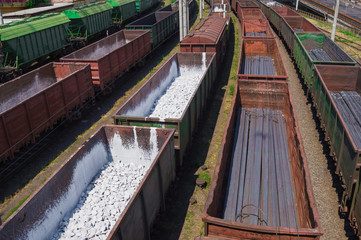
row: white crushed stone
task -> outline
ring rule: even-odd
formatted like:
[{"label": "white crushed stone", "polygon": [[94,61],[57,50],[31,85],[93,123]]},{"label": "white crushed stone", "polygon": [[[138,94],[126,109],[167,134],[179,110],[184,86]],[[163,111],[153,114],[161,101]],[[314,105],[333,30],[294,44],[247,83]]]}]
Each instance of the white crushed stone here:
[{"label": "white crushed stone", "polygon": [[195,91],[206,69],[206,56],[204,52],[202,58],[202,67],[194,66],[195,67],[180,66],[179,74],[168,87],[164,93],[155,101],[152,107],[150,112],[149,117],[157,117],[161,119],[172,118],[181,118],[182,115],[187,105]]},{"label": "white crushed stone", "polygon": [[214,7],[212,11],[215,12],[222,12],[220,13],[225,12],[227,11],[226,8],[226,4],[222,4],[221,7],[217,6]]},{"label": "white crushed stone", "polygon": [[[58,209],[57,205],[48,211],[64,214],[59,218],[52,219],[53,215],[47,217],[42,223],[42,234],[28,234],[28,239],[106,239],[112,229],[142,180],[159,151],[156,132],[156,128],[151,128],[150,133],[149,146],[145,148],[139,146],[136,131],[134,126],[134,141],[130,141],[117,134],[109,141],[109,150],[106,152],[104,144],[100,144],[100,149],[94,149],[84,158],[93,160],[90,162],[83,161],[81,165],[77,166],[71,186],[72,186],[71,202],[67,192],[60,202],[63,207]],[[83,181],[78,182],[79,178],[91,178],[85,186]],[[52,228],[48,229],[48,222],[55,223],[55,229]],[[106,159],[104,164],[96,166],[97,162],[104,160]],[[91,175],[90,173],[95,171],[99,173]]]},{"label": "white crushed stone", "polygon": [[164,120],[166,118],[180,118],[201,79],[207,68],[206,59],[206,53],[202,53],[202,65],[189,67],[182,65],[178,67],[176,60],[171,63],[170,66],[168,75],[162,80],[158,87],[153,89],[139,104],[132,109],[128,110],[124,115],[126,116],[145,117],[157,117]]},{"label": "white crushed stone", "polygon": [[71,218],[66,217],[61,221],[60,228],[52,239],[106,239],[118,219],[142,180],[148,169],[158,153],[156,130],[155,127],[151,129],[150,143],[151,147],[149,151],[140,148],[138,145],[137,135],[134,126],[134,132],[135,138],[133,143],[124,142],[118,134],[110,142],[110,149],[113,161],[107,163],[102,167],[99,175],[94,178],[85,191],[81,194],[81,198],[73,212]]}]

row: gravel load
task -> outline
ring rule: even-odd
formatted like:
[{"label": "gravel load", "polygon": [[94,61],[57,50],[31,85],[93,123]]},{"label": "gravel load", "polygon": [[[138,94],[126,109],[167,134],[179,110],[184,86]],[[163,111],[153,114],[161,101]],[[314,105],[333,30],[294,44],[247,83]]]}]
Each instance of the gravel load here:
[{"label": "gravel load", "polygon": [[204,63],[202,67],[193,67],[181,66],[179,69],[179,76],[174,79],[162,96],[155,101],[150,113],[148,117],[157,117],[162,119],[171,118],[181,118],[182,114],[195,91],[206,69],[205,58],[204,56]]},{"label": "gravel load", "polygon": [[149,149],[141,148],[138,144],[138,137],[134,126],[134,140],[127,138],[123,139],[119,134],[115,134],[113,138],[109,140],[109,149],[102,143],[96,144],[88,154],[77,164],[71,186],[66,194],[65,193],[60,202],[48,211],[47,218],[28,234],[28,239],[106,239],[118,219],[143,179],[150,166],[159,152],[156,131],[155,127],[150,130]]},{"label": "gravel load", "polygon": [[227,4],[223,4],[220,6],[216,6],[211,10],[214,12],[222,12],[220,13],[224,12],[227,12],[226,5]]},{"label": "gravel load", "polygon": [[202,66],[190,66],[182,65],[178,66],[176,61],[174,60],[171,64],[168,75],[161,81],[158,87],[153,89],[135,108],[125,113],[126,116],[156,117],[161,119],[172,118],[180,118],[185,110],[186,107],[202,78],[207,68],[206,63],[206,54],[203,52],[202,59]]}]

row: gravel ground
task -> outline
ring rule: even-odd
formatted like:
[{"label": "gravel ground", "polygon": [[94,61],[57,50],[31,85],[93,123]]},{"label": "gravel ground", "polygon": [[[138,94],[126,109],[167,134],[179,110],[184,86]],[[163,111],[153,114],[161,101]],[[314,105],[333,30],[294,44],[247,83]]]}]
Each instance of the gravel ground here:
[{"label": "gravel ground", "polygon": [[346,222],[338,216],[338,195],[335,186],[334,180],[332,159],[326,154],[328,149],[323,140],[323,134],[319,129],[318,122],[313,113],[314,109],[305,94],[304,88],[301,82],[298,74],[289,54],[278,37],[277,39],[284,62],[289,76],[291,92],[292,94],[296,116],[298,118],[299,128],[303,141],[305,152],[309,167],[313,190],[322,227],[324,234],[320,239],[347,239],[344,227]]}]

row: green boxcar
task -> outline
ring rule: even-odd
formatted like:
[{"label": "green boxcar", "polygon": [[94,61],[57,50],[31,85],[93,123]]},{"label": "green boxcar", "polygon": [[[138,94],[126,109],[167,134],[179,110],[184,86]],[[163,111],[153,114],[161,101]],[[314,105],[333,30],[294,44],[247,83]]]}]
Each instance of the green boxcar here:
[{"label": "green boxcar", "polygon": [[120,24],[125,21],[137,15],[136,2],[135,0],[108,0],[108,3],[113,7],[112,16],[112,22],[116,24]]},{"label": "green boxcar", "polygon": [[158,10],[158,12],[175,12],[175,14],[173,16],[176,27],[177,28],[179,28],[179,7],[178,0],[176,3],[170,4]]},{"label": "green boxcar", "polygon": [[[120,125],[143,126],[166,128],[175,128],[174,142],[177,155],[177,164],[182,166],[183,156],[186,150],[190,145],[192,140],[192,135],[197,128],[198,122],[203,114],[207,104],[207,100],[211,97],[211,92],[215,82],[216,71],[215,66],[215,53],[176,53],[133,95],[127,101],[117,112],[114,117],[114,123]],[[174,73],[171,68],[175,62],[178,70],[180,66],[199,67],[205,64],[206,68],[202,74],[202,78],[200,81],[180,118],[173,118],[161,119],[153,117],[144,117],[151,108],[155,100],[160,97],[165,89],[171,83],[165,84],[169,79],[169,75]]]},{"label": "green boxcar", "polygon": [[152,47],[153,49],[157,47],[167,39],[179,30],[177,27],[177,23],[174,17],[178,12],[155,12],[148,15],[140,19],[133,22],[126,26],[126,29],[151,30]]},{"label": "green boxcar", "polygon": [[[300,72],[304,80],[304,82],[308,87],[312,86],[313,77],[314,73],[314,64],[335,65],[346,65],[353,66],[356,64],[354,60],[329,38],[325,34],[321,33],[295,33],[293,56]],[[310,56],[308,51],[315,49],[321,49],[327,53],[332,60],[333,61],[319,61],[313,60]]]},{"label": "green boxcar", "polygon": [[[325,131],[326,140],[330,143],[330,155],[335,157],[336,163],[336,173],[340,173],[342,177],[342,181],[345,187],[341,201],[341,212],[347,211],[354,212],[354,208],[361,209],[359,205],[355,206],[357,204],[356,197],[359,190],[361,155],[361,149],[357,147],[355,142],[350,134],[348,129],[332,98],[330,92],[351,91],[357,91],[358,87],[361,83],[361,67],[324,65],[315,65],[314,82],[310,92],[320,120],[322,129]],[[350,209],[346,209],[350,200]],[[360,212],[358,221],[360,221],[361,214]]]},{"label": "green boxcar", "polygon": [[158,3],[159,3],[159,0],[137,0],[136,2],[137,12],[142,13],[147,10],[148,10],[152,7]]},{"label": "green boxcar", "polygon": [[1,41],[3,46],[2,49],[4,56],[1,67],[2,69],[9,68],[11,69],[25,66],[30,64],[40,57],[45,57],[54,52],[61,49],[68,44],[67,41],[67,30],[70,20],[63,14],[48,14],[30,18],[5,24],[0,26]]},{"label": "green boxcar", "polygon": [[113,7],[109,3],[105,2],[96,2],[98,3],[93,3],[63,11],[64,14],[71,20],[68,31],[68,36],[70,40],[86,40],[90,36],[94,35],[103,31],[111,26],[111,20]]}]

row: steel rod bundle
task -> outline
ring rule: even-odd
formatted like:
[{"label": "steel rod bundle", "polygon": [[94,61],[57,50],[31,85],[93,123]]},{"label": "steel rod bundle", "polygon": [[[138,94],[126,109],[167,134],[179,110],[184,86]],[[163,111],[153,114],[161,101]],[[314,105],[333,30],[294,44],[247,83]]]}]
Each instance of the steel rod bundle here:
[{"label": "steel rod bundle", "polygon": [[304,29],[294,28],[294,31],[297,32],[304,32]]},{"label": "steel rod bundle", "polygon": [[343,91],[338,93],[331,93],[334,100],[338,109],[344,120],[354,141],[358,148],[361,148],[361,96],[357,92],[351,91]]},{"label": "steel rod bundle", "polygon": [[333,61],[331,57],[322,49],[310,49],[312,50],[308,50],[308,52],[312,59],[316,61]]},{"label": "steel rod bundle", "polygon": [[290,170],[290,160],[288,150],[288,141],[286,129],[286,123],[281,111],[277,110],[263,109],[242,109],[239,110],[232,154],[224,212],[224,219],[256,225],[278,226],[294,228],[298,227],[296,207],[294,199],[291,171]]},{"label": "steel rod bundle", "polygon": [[261,56],[258,55],[254,56],[247,56],[243,58],[243,66],[242,73],[248,75],[267,75],[274,76],[276,75],[274,65],[273,59],[271,57],[267,56]]},{"label": "steel rod bundle", "polygon": [[263,32],[247,32],[246,31],[245,36],[250,37],[261,37],[266,36],[266,32],[265,31]]}]

